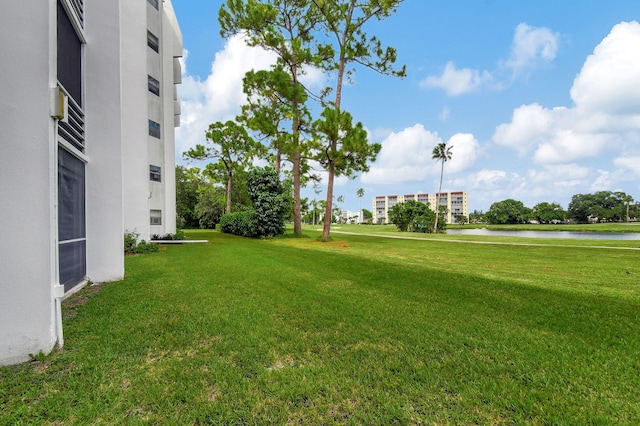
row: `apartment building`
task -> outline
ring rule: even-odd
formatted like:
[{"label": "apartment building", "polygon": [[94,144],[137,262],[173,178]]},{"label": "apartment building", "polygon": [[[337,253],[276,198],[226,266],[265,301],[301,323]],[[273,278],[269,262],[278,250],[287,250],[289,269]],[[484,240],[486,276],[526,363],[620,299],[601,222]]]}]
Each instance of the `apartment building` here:
[{"label": "apartment building", "polygon": [[384,224],[389,223],[388,216],[388,211],[397,204],[411,200],[414,200],[428,205],[430,209],[435,211],[436,205],[446,207],[447,214],[444,217],[448,224],[455,223],[456,216],[463,215],[468,217],[469,213],[468,198],[467,192],[444,192],[436,194],[415,194],[395,195],[377,196],[372,199],[372,222],[378,224]]},{"label": "apartment building", "polygon": [[121,279],[124,274],[123,237],[125,230],[136,231],[145,239],[154,233],[175,232],[174,124],[179,122],[179,103],[175,89],[181,74],[177,58],[182,55],[181,35],[170,0],[117,0],[101,1],[67,0],[43,0],[38,2],[10,2],[4,5],[0,21],[0,79],[3,89],[3,99],[0,105],[3,150],[0,161],[0,219],[4,228],[0,252],[0,365],[20,362],[41,351],[47,353],[57,344],[63,345],[61,300],[88,282],[105,282]]}]

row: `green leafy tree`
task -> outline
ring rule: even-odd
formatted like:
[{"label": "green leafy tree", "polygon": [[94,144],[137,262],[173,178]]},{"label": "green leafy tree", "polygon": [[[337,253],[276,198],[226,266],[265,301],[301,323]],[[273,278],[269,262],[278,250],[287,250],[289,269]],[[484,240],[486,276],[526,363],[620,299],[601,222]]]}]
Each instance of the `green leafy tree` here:
[{"label": "green leafy tree", "polygon": [[[426,213],[421,216],[417,217],[414,222],[413,231],[423,233],[432,233],[436,224],[435,222],[436,218],[436,214],[433,210],[429,209]],[[436,233],[446,233],[446,221],[441,221],[437,224]]]},{"label": "green leafy tree", "polygon": [[203,229],[215,229],[221,218],[224,213],[225,205],[226,193],[225,189],[219,186],[215,186],[210,184],[202,184],[198,191],[198,201],[195,207],[195,214],[197,218],[199,227]]},{"label": "green leafy tree", "polygon": [[460,225],[464,225],[469,222],[467,216],[460,214],[461,215],[456,215],[455,218],[456,223]]},{"label": "green leafy tree", "polygon": [[469,214],[469,222],[472,223],[481,223],[485,221],[485,215],[482,211],[474,210],[473,212]]},{"label": "green leafy tree", "polygon": [[579,223],[588,223],[590,217],[595,211],[595,197],[591,194],[576,194],[572,196],[571,201],[568,206],[568,217]]},{"label": "green leafy tree", "polygon": [[426,204],[413,200],[408,200],[408,201],[396,204],[388,212],[389,222],[393,223],[401,231],[413,231],[415,220],[417,217],[425,215],[430,209]]},{"label": "green leafy tree", "polygon": [[281,66],[275,66],[270,70],[252,70],[246,73],[243,79],[243,88],[248,102],[242,108],[242,114],[238,117],[239,121],[246,123],[248,127],[269,141],[270,147],[274,153],[272,160],[276,171],[280,174],[283,158],[283,153],[289,145],[291,122],[290,118],[297,112],[291,109],[292,105],[304,105],[307,99],[307,94],[302,86],[294,84],[289,74],[283,70]]},{"label": "green leafy tree", "polygon": [[555,223],[560,222],[564,222],[567,217],[567,212],[557,203],[542,202],[535,205],[532,210],[532,217],[537,221],[542,224]]},{"label": "green leafy tree", "polygon": [[183,166],[176,166],[176,209],[178,228],[197,228],[199,224],[198,218],[195,210],[199,199],[198,190],[201,185],[202,179],[199,168],[195,167],[188,168]]},{"label": "green leafy tree", "polygon": [[512,199],[509,199],[493,203],[485,216],[487,220],[490,224],[520,224],[527,223],[531,217],[531,209],[525,207],[523,202]]},{"label": "green leafy tree", "polygon": [[253,208],[243,211],[223,215],[220,222],[222,232],[254,238],[263,237],[271,237],[284,233],[285,227],[285,219],[287,214],[289,203],[288,189],[280,180],[279,175],[274,168],[268,167],[264,168],[254,168],[248,174],[247,185]]},{"label": "green leafy tree", "polygon": [[[310,7],[310,0],[229,0],[220,8],[218,17],[223,38],[242,32],[246,35],[245,40],[249,46],[259,46],[277,54],[277,63],[273,70],[282,84],[274,86],[278,96],[285,101],[288,112],[287,120],[291,123],[290,135],[278,139],[279,149],[287,152],[292,162],[294,201],[294,233],[298,235],[302,234],[301,221],[301,199],[300,192],[302,181],[303,154],[306,150],[302,135],[306,115],[300,80],[306,67],[321,64],[327,53],[325,44],[315,42],[314,36],[320,15],[315,8]],[[286,83],[280,70],[288,75]]]},{"label": "green leafy tree", "polygon": [[[434,148],[432,152],[432,159],[436,160],[436,162],[441,162],[441,170],[439,188],[438,192],[436,195],[436,206],[438,205],[438,197],[442,190],[443,174],[444,166],[447,161],[451,160],[452,156],[452,151],[451,153],[452,146],[447,147],[446,143],[443,142],[438,144]],[[437,232],[438,224],[439,210],[440,209],[436,207],[436,213],[435,221],[433,231],[434,233]]]},{"label": "green leafy tree", "polygon": [[[316,141],[320,141],[323,146],[319,151],[323,153],[318,159],[325,169],[329,170],[327,192],[327,212],[332,210],[333,188],[334,177],[343,176],[354,179],[357,173],[369,170],[368,162],[374,161],[381,148],[380,143],[368,144],[367,133],[361,122],[353,124],[351,114],[335,108],[324,108],[320,118],[314,124],[314,133]],[[323,230],[323,238],[330,238],[330,223],[325,215]]]},{"label": "green leafy tree", "polygon": [[625,216],[627,194],[623,192],[599,191],[592,194],[575,194],[568,206],[568,216],[573,220],[580,223],[586,223],[593,219],[599,222],[605,222],[617,219],[623,221]]},{"label": "green leafy tree", "polygon": [[[380,148],[376,145],[368,146],[368,141],[360,123],[355,126],[351,125],[352,117],[341,110],[344,79],[349,77],[353,71],[346,68],[353,64],[357,64],[384,74],[404,77],[405,67],[398,70],[392,69],[396,59],[396,50],[390,47],[384,48],[378,38],[365,33],[364,26],[368,21],[385,19],[395,12],[402,0],[313,0],[317,10],[321,13],[323,19],[322,23],[326,36],[333,40],[333,50],[325,49],[324,54],[331,53],[331,57],[326,57],[322,64],[326,69],[336,72],[335,99],[332,104],[326,106],[322,114],[319,131],[324,135],[320,161],[328,172],[327,192],[326,197],[327,203],[322,238],[329,239],[330,233],[334,178],[341,175],[352,177],[354,173],[368,170],[367,161],[373,161]],[[351,129],[345,134],[344,129]],[[356,136],[354,132],[363,134]]]},{"label": "green leafy tree", "polygon": [[367,209],[362,209],[362,211],[363,221],[366,223],[370,223],[372,219],[373,215],[371,211]]},{"label": "green leafy tree", "polygon": [[280,180],[279,175],[274,168],[268,167],[264,168],[258,168],[251,170],[248,176],[248,190],[255,214],[255,219],[254,230],[257,236],[266,237],[272,237],[284,233],[285,229],[285,218],[287,214],[289,202],[288,192]]},{"label": "green leafy tree", "polygon": [[207,147],[199,144],[183,154],[187,159],[198,160],[213,159],[218,161],[208,164],[206,169],[211,177],[223,177],[226,182],[227,197],[226,202],[226,214],[231,212],[234,177],[236,173],[246,170],[254,159],[264,155],[264,146],[249,136],[245,128],[232,121],[227,121],[226,123],[218,122],[211,124],[206,134],[206,140],[211,143]]}]

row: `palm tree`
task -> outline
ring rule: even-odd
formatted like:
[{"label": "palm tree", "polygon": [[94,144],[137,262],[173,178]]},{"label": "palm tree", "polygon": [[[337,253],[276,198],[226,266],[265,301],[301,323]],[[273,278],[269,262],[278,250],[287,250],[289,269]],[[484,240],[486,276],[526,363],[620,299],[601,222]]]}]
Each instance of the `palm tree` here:
[{"label": "palm tree", "polygon": [[437,233],[438,222],[439,212],[439,195],[442,189],[443,174],[444,168],[444,164],[452,158],[452,154],[451,149],[454,147],[452,146],[447,147],[447,145],[444,141],[435,146],[432,152],[432,159],[436,160],[436,162],[441,161],[441,173],[438,193],[436,195],[436,207],[435,205],[436,214],[433,232]]}]

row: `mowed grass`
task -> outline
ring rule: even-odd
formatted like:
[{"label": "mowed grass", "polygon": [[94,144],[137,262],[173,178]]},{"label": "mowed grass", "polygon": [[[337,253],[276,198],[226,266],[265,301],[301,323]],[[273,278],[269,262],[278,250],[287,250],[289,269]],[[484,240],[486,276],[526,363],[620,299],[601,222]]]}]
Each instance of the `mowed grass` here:
[{"label": "mowed grass", "polygon": [[210,239],[210,244],[171,246],[159,253],[127,258],[125,281],[90,287],[65,302],[65,348],[22,366],[0,369],[0,424],[555,424],[640,424],[640,255],[637,242],[617,242],[613,249],[552,245],[536,246],[450,242],[443,235],[420,241],[336,234],[330,242],[318,242],[319,232],[307,229],[307,237],[252,240],[205,231],[189,232],[190,239]]}]

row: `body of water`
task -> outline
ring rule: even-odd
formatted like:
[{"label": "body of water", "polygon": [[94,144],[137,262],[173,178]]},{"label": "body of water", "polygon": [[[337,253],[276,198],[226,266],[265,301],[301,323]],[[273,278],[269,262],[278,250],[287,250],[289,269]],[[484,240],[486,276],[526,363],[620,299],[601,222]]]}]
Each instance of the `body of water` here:
[{"label": "body of water", "polygon": [[556,231],[516,231],[494,230],[490,230],[483,228],[478,229],[447,230],[447,234],[454,235],[468,235],[491,236],[506,236],[532,238],[549,238],[572,239],[616,240],[640,240],[640,233],[608,233],[586,232]]}]

